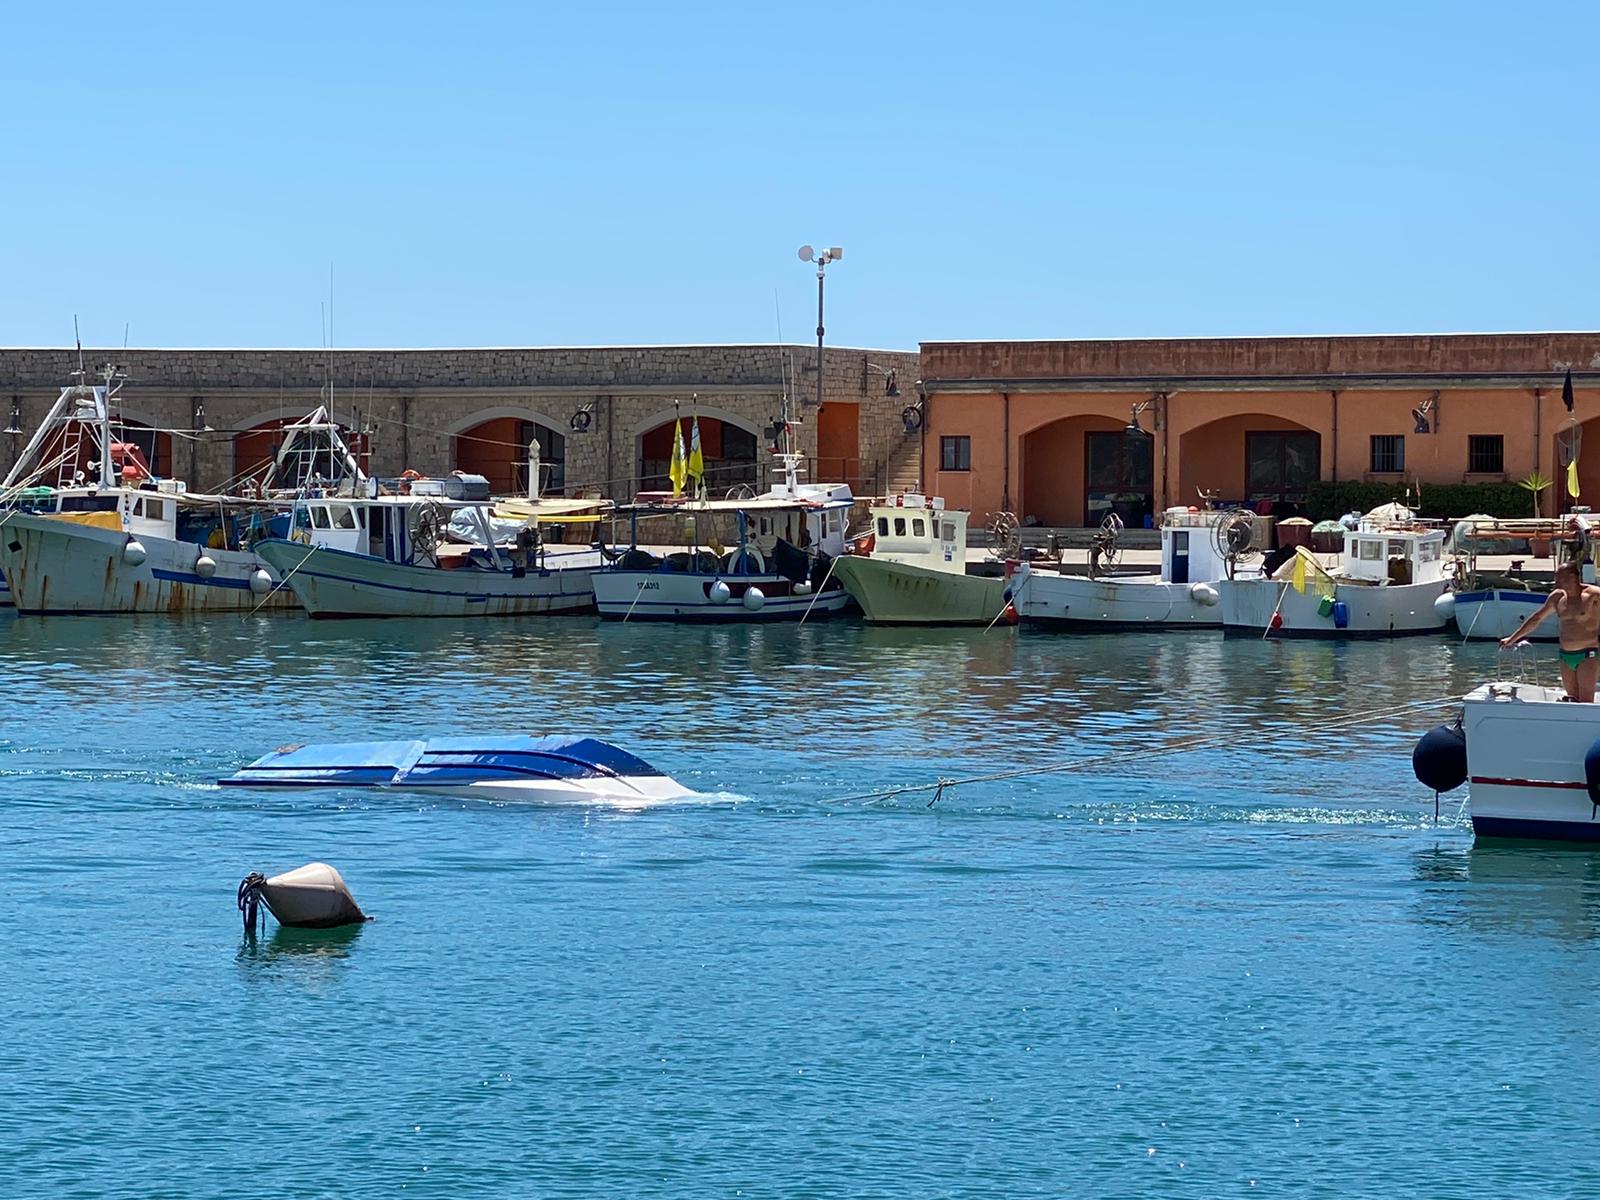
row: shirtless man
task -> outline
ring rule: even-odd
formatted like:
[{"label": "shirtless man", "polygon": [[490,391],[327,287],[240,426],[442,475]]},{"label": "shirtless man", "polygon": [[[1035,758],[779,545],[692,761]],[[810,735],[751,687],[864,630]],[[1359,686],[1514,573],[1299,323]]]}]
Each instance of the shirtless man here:
[{"label": "shirtless man", "polygon": [[1542,606],[1525,620],[1513,634],[1501,640],[1500,645],[1507,649],[1522,639],[1552,612],[1558,615],[1561,676],[1569,700],[1592,703],[1595,699],[1597,675],[1600,669],[1600,587],[1583,584],[1579,568],[1573,564],[1561,564],[1555,571],[1556,586]]}]

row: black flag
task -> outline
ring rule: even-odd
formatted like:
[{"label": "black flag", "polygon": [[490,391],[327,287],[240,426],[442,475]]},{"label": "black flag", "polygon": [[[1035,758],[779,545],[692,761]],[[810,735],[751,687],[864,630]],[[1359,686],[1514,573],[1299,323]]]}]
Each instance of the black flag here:
[{"label": "black flag", "polygon": [[1574,395],[1571,369],[1569,367],[1566,372],[1562,390],[1562,401],[1569,414],[1574,408]]}]

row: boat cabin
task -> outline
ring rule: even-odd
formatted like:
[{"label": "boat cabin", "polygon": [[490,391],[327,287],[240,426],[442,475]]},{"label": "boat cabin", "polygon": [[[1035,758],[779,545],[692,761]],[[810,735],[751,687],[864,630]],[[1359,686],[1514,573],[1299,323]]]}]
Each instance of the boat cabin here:
[{"label": "boat cabin", "polygon": [[1389,527],[1363,522],[1357,530],[1347,532],[1342,574],[1347,580],[1379,584],[1401,585],[1435,583],[1448,577],[1444,555],[1445,531],[1411,526]]},{"label": "boat cabin", "polygon": [[1163,582],[1185,584],[1193,582],[1211,582],[1230,577],[1229,565],[1218,543],[1216,528],[1218,521],[1226,517],[1227,513],[1193,509],[1186,507],[1172,507],[1164,512],[1161,527],[1161,578]]},{"label": "boat cabin", "polygon": [[483,564],[499,570],[512,567],[496,544],[526,553],[538,545],[537,530],[518,540],[507,522],[494,522],[486,505],[432,498],[382,496],[363,499],[323,498],[297,501],[291,514],[288,535],[291,540],[406,565],[454,566]]},{"label": "boat cabin", "polygon": [[873,539],[871,557],[956,574],[966,574],[966,542],[968,512],[960,510],[946,510],[944,499],[913,493],[892,496],[892,502],[870,508]]}]

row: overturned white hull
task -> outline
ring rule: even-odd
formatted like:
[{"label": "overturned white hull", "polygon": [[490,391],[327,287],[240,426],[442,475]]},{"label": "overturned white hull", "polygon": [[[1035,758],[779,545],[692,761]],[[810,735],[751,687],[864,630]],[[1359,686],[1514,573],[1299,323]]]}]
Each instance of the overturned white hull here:
[{"label": "overturned white hull", "polygon": [[286,581],[286,586],[313,617],[451,617],[539,615],[586,612],[594,606],[590,578],[599,556],[586,553],[570,556],[574,564],[544,571],[534,566],[519,576],[512,571],[396,564],[376,557],[280,539],[267,539],[257,544],[257,551]]},{"label": "overturned white hull", "polygon": [[[295,607],[294,595],[286,590],[261,595],[252,589],[251,576],[264,569],[274,584],[278,575],[253,552],[204,548],[192,543],[142,534],[136,539],[143,552],[142,561],[129,562],[129,533],[50,517],[17,512],[9,515],[0,529],[0,566],[19,614],[172,613],[239,611]],[[216,565],[214,571],[204,577],[197,569],[202,555]]]},{"label": "overturned white hull", "polygon": [[[1218,580],[1221,618],[1226,633],[1276,637],[1334,638],[1373,638],[1435,633],[1445,628],[1446,622],[1433,605],[1448,587],[1445,580],[1414,584],[1367,584],[1339,583],[1334,587],[1330,611],[1323,613],[1323,590],[1314,585],[1299,593],[1289,582],[1262,578]],[[1344,605],[1342,625],[1338,604]]]},{"label": "overturned white hull", "polygon": [[[727,623],[778,621],[825,618],[844,610],[850,597],[836,575],[821,592],[800,589],[786,577],[768,574],[750,575],[718,575],[668,571],[605,569],[592,574],[593,599],[602,618],[635,621],[663,620],[682,622]],[[715,585],[720,582],[728,588],[728,598],[719,601]],[[760,603],[746,597],[753,588],[759,592]]]},{"label": "overturned white hull", "polygon": [[1112,629],[1135,626],[1217,628],[1223,623],[1218,593],[1213,584],[1164,582],[1159,575],[1096,579],[1035,569],[1025,564],[1014,577],[1013,596],[1018,615],[1024,623],[1037,626]]}]

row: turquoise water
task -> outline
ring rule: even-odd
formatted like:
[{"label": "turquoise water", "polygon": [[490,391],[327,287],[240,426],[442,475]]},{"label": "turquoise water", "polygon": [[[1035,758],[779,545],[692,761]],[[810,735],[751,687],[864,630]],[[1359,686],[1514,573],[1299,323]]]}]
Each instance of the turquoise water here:
[{"label": "turquoise water", "polygon": [[[1493,651],[1428,640],[1331,646],[1188,635],[1124,637],[868,629],[854,624],[734,629],[600,626],[587,620],[463,623],[5,619],[0,625],[9,703],[0,748],[6,814],[0,850],[0,1196],[432,1196],[1595,1195],[1600,858],[1581,852],[1475,849],[1448,796],[1442,821],[1409,772],[1409,746],[1431,716],[1319,735],[1335,716],[1462,691],[1493,665]],[[436,802],[359,792],[291,795],[218,791],[210,781],[281,742],[484,730],[596,732],[634,748],[707,798],[646,811]],[[339,866],[375,922],[350,933],[241,937],[233,888],[250,869],[273,873],[319,857]],[[1129,755],[1093,772],[955,787],[930,808],[927,793],[842,801],[863,791],[1068,757],[1085,750]],[[1138,750],[1199,733],[1207,747],[1153,760]]]}]

